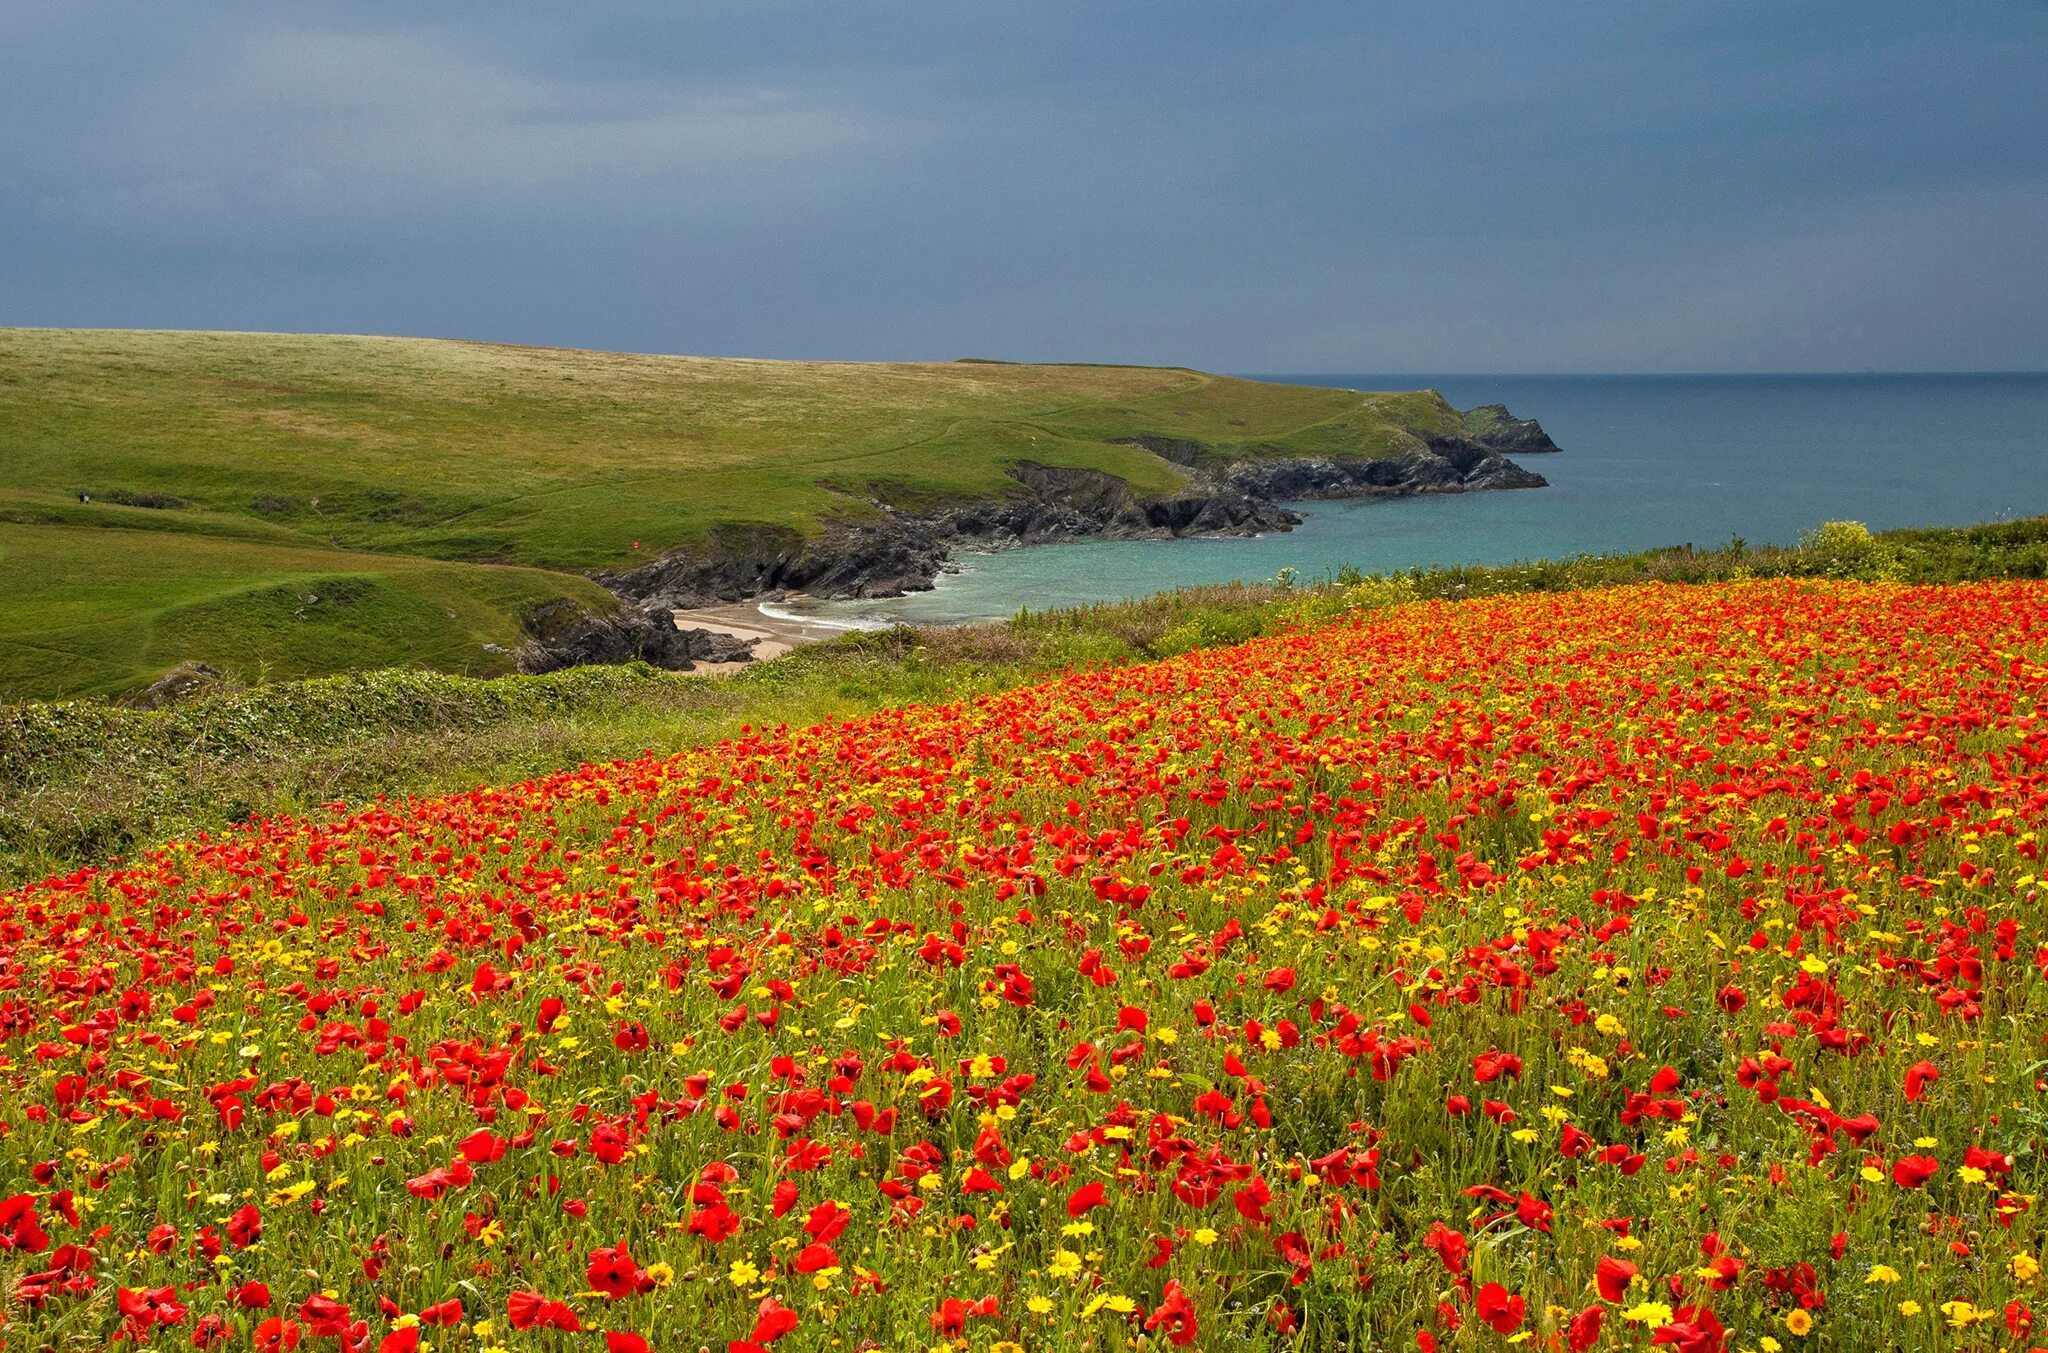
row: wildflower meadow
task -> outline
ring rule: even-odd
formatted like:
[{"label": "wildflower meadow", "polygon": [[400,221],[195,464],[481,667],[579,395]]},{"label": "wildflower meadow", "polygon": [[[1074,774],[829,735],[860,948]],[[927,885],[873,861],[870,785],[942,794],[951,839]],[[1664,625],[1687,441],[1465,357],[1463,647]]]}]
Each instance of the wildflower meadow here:
[{"label": "wildflower meadow", "polygon": [[281,1353],[689,1353],[693,1350],[1547,1349],[2019,1349],[2048,1344],[2040,1149],[2048,1129],[2048,921],[2040,894],[2048,788],[2048,584],[1911,585],[1777,580],[1417,603],[1147,665],[1079,671],[1033,688],[806,728],[755,728],[724,744],[451,795],[251,824],[0,894],[0,1343],[10,1353],[125,1344]]}]

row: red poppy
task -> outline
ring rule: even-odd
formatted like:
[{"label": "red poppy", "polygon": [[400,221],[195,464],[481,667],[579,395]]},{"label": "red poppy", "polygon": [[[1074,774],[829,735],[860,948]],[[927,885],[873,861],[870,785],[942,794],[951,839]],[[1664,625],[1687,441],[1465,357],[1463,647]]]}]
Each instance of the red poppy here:
[{"label": "red poppy", "polygon": [[1167,1282],[1160,1301],[1143,1325],[1147,1332],[1164,1330],[1170,1343],[1176,1346],[1188,1346],[1198,1337],[1199,1326],[1193,1302],[1188,1297],[1179,1280],[1175,1279]]},{"label": "red poppy", "polygon": [[751,1342],[760,1345],[770,1344],[799,1327],[800,1320],[796,1312],[784,1306],[772,1297],[763,1297],[757,1309],[757,1318],[750,1337]]},{"label": "red poppy", "polygon": [[1498,1282],[1490,1282],[1481,1287],[1476,1294],[1475,1303],[1479,1318],[1501,1334],[1513,1333],[1522,1324],[1525,1313],[1525,1299],[1519,1294],[1510,1293]]},{"label": "red poppy", "polygon": [[303,1332],[297,1322],[273,1315],[259,1323],[253,1333],[253,1341],[257,1353],[291,1353],[299,1344]]},{"label": "red poppy", "polygon": [[1622,1301],[1632,1281],[1638,1273],[1638,1266],[1631,1262],[1603,1254],[1596,1263],[1596,1283],[1601,1299],[1614,1304]]}]

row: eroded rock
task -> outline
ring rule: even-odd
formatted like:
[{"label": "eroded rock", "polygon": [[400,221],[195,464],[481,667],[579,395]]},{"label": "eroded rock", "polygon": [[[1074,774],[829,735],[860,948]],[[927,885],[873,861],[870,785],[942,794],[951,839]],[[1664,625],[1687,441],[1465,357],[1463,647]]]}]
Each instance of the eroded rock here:
[{"label": "eroded rock", "polygon": [[750,662],[756,641],[702,628],[680,628],[669,607],[628,603],[612,613],[596,614],[566,598],[542,604],[526,620],[529,638],[517,651],[516,661],[522,673],[541,673],[579,665],[614,665],[639,661],[668,670],[690,671],[700,662]]}]

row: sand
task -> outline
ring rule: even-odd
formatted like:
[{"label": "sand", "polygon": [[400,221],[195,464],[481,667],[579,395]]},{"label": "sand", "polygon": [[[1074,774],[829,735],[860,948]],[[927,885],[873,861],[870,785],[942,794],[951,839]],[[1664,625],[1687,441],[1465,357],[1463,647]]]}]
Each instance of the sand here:
[{"label": "sand", "polygon": [[[677,610],[673,614],[679,628],[698,628],[758,641],[752,651],[755,660],[764,661],[778,657],[803,644],[834,638],[847,633],[844,628],[800,620],[766,616],[750,601],[706,608]],[[693,670],[708,675],[729,675],[746,667],[746,662],[699,662]]]}]

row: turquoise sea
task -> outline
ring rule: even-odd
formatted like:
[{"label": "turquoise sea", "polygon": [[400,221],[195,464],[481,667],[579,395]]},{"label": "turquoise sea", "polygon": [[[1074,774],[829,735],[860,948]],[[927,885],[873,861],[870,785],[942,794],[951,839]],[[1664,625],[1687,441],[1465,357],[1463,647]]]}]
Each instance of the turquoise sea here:
[{"label": "turquoise sea", "polygon": [[2048,513],[2048,373],[2029,374],[1682,376],[1284,375],[1264,378],[1361,389],[1436,388],[1460,408],[1496,401],[1543,424],[1563,453],[1521,459],[1550,480],[1548,489],[1300,505],[1308,520],[1294,531],[1247,539],[1082,541],[960,557],[961,568],[931,592],[882,601],[797,603],[788,611],[846,624],[953,622],[1135,596],[1196,584],[1271,578],[1287,567],[1310,579],[1348,566],[1374,573],[1418,565],[1493,563],[1684,544],[1715,547],[1738,535],[1753,543],[1791,543],[1823,519],[1856,519],[1874,528],[1972,523]]}]

